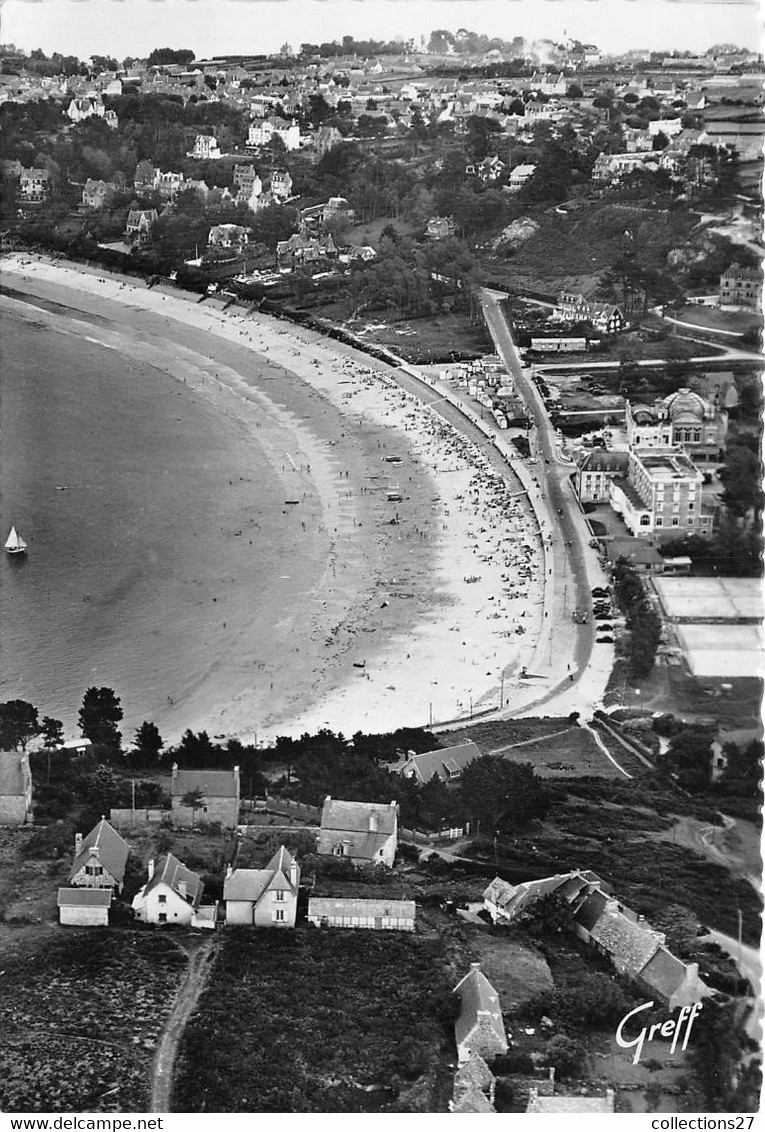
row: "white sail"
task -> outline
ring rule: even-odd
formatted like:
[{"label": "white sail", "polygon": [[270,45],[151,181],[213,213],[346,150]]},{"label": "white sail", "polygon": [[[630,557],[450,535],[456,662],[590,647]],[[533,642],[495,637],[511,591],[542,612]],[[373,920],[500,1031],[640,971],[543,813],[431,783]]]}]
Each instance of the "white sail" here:
[{"label": "white sail", "polygon": [[27,544],[17,533],[15,526],[12,526],[8,537],[3,548],[12,553],[19,553],[27,550]]}]

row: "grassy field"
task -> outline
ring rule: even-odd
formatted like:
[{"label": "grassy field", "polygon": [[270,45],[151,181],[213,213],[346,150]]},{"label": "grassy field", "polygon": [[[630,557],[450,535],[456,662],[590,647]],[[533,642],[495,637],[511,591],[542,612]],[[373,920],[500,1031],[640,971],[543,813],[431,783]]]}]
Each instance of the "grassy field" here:
[{"label": "grassy field", "polygon": [[467,314],[456,313],[416,319],[395,319],[390,312],[375,311],[349,322],[347,304],[339,302],[311,308],[311,313],[318,317],[330,319],[361,338],[364,342],[388,347],[406,360],[415,364],[430,364],[449,361],[453,355],[463,358],[474,358],[493,351],[493,344],[483,321],[472,322]]},{"label": "grassy field", "polygon": [[393,1111],[444,1112],[452,1088],[448,1062],[453,1059],[450,993],[458,978],[447,962],[443,941],[402,934],[346,930],[334,931],[303,927],[291,932],[231,930],[227,933],[212,979],[183,1038],[176,1090],[187,1112],[370,1112]]},{"label": "grassy field", "polygon": [[598,776],[625,779],[599,748],[591,733],[569,723],[568,719],[533,720],[526,719],[480,723],[443,734],[442,739],[453,745],[473,739],[483,754],[500,754],[505,759],[514,763],[530,763],[540,778],[560,777]]},{"label": "grassy field", "polygon": [[681,719],[714,722],[733,727],[750,727],[759,719],[763,692],[763,681],[757,677],[741,678],[697,678],[688,673],[681,665],[657,665],[646,678],[642,678],[637,686],[632,683],[625,684],[623,664],[617,661],[609,681],[605,697],[606,706],[622,705],[645,708],[646,715],[658,711],[670,713]]},{"label": "grassy field", "polygon": [[0,1110],[7,1112],[145,1112],[148,1108],[151,1064],[157,1040],[188,959],[173,937],[125,930],[61,929],[57,935],[30,945],[24,952],[4,961],[0,984],[4,1013],[0,1041]]},{"label": "grassy field", "polygon": [[763,317],[754,311],[730,310],[721,310],[716,307],[699,304],[692,304],[671,312],[671,317],[685,323],[693,324],[702,329],[735,333],[743,335],[752,330],[761,330],[763,323]]},{"label": "grassy field", "polygon": [[530,213],[541,225],[540,230],[520,247],[509,260],[493,259],[485,265],[487,274],[498,281],[503,280],[511,290],[522,294],[525,290],[556,296],[561,289],[592,291],[602,273],[616,261],[623,250],[623,234],[628,229],[633,237],[632,246],[640,262],[663,267],[668,249],[682,244],[696,222],[696,217],[682,212],[671,212],[618,204],[600,204],[588,202],[583,208],[571,207],[564,216],[551,209],[540,214]]}]

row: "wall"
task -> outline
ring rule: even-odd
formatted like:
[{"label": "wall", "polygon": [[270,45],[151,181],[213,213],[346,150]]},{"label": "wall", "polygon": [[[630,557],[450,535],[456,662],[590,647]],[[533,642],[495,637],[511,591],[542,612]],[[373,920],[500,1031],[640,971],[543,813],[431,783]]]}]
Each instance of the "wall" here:
[{"label": "wall", "polygon": [[155,809],[118,809],[110,809],[109,820],[115,829],[129,829],[145,825],[160,824],[163,820],[170,819],[170,811]]},{"label": "wall", "polygon": [[185,807],[180,804],[180,800],[173,799],[172,806],[172,821],[175,826],[189,827],[205,823],[218,822],[226,828],[232,828],[236,826],[239,818],[239,803],[237,798],[212,798],[205,798],[204,804],[194,811],[189,807]]},{"label": "wall", "polygon": [[84,907],[62,906],[59,910],[61,924],[69,926],[108,926],[109,908]]},{"label": "wall", "polygon": [[[294,927],[296,918],[297,902],[295,897],[285,890],[285,899],[281,901],[276,901],[274,892],[266,892],[255,907],[254,922],[256,927],[281,928],[289,928]],[[273,914],[278,908],[284,911],[284,921],[274,921]]]},{"label": "wall", "polygon": [[253,923],[252,901],[242,901],[226,900],[226,922],[230,925],[244,925],[251,926]]}]

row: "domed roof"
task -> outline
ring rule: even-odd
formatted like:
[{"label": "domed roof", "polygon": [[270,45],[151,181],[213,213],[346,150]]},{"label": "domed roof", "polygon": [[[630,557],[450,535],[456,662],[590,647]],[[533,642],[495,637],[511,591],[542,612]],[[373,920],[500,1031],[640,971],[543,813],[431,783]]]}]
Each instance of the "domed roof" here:
[{"label": "domed roof", "polygon": [[690,416],[697,419],[702,419],[709,408],[708,403],[699,395],[688,388],[683,388],[663,400],[671,420],[675,420],[681,416]]}]

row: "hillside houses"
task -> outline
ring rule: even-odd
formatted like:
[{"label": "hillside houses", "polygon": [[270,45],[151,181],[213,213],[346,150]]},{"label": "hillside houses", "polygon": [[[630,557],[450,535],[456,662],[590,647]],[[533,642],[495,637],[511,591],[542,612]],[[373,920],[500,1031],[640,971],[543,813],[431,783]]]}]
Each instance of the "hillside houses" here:
[{"label": "hillside houses", "polygon": [[226,911],[226,923],[233,925],[248,925],[259,927],[291,928],[295,926],[300,878],[300,868],[296,860],[282,845],[264,869],[235,869],[228,867],[224,884],[223,895]]},{"label": "hillside houses", "polygon": [[401,774],[415,781],[420,786],[436,778],[447,784],[458,782],[466,766],[481,756],[481,751],[471,739],[467,742],[451,747],[410,755],[401,767]]},{"label": "hillside houses", "polygon": [[193,924],[196,912],[200,905],[204,887],[202,878],[179,861],[171,852],[155,861],[149,860],[147,881],[133,899],[132,905],[136,920],[151,924],[175,924],[189,926]]},{"label": "hillside houses", "polygon": [[611,961],[616,971],[639,981],[671,1009],[700,1001],[710,991],[699,977],[698,963],[684,963],[666,950],[664,933],[653,930],[645,919],[608,894],[601,879],[590,871],[573,871],[513,886],[497,876],[484,892],[484,906],[495,923],[511,923],[539,899],[554,893],[569,904],[572,929],[577,936]]},{"label": "hillside houses", "polygon": [[588,299],[583,294],[563,291],[559,293],[557,303],[552,316],[554,320],[571,322],[582,321],[590,321],[595,329],[605,334],[614,334],[623,329],[626,324],[626,319],[620,307],[614,304]]},{"label": "hillside houses", "polygon": [[107,889],[118,894],[122,892],[125,876],[126,865],[130,850],[127,844],[106,819],[102,818],[92,830],[84,837],[79,833],[75,835],[74,856],[73,863],[68,876],[68,883],[72,888]]}]

